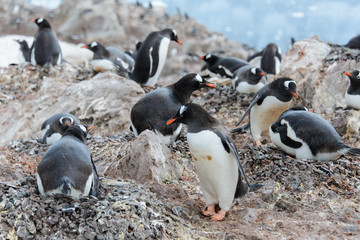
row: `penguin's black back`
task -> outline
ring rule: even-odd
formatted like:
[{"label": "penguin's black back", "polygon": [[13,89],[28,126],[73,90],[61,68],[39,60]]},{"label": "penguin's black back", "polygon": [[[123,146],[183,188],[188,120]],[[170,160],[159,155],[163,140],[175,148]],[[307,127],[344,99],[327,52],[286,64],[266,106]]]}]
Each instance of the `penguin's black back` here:
[{"label": "penguin's black back", "polygon": [[[66,181],[72,185],[76,189],[84,189],[86,181],[93,171],[93,167],[91,158],[91,154],[84,142],[84,134],[71,127],[60,140],[52,145],[45,154],[44,158],[40,162],[37,169],[38,173],[42,180],[42,184],[45,192],[49,191],[62,185]],[[85,138],[86,140],[86,133]]]},{"label": "penguin's black back", "polygon": [[268,44],[263,51],[262,55],[261,64],[261,69],[270,74],[276,74],[276,64],[274,57],[277,57],[281,62],[281,56],[278,51],[278,48],[276,44],[270,43],[272,44]]},{"label": "penguin's black back", "polygon": [[360,49],[360,34],[356,36],[351,39],[350,39],[348,43],[343,46],[354,49]]}]

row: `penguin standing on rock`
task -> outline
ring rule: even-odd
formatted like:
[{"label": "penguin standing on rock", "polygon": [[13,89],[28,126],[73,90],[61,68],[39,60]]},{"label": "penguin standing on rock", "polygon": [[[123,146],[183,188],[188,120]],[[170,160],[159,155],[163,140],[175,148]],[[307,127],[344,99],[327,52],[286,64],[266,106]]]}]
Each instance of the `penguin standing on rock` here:
[{"label": "penguin standing on rock", "polygon": [[250,62],[256,58],[260,57],[261,59],[260,68],[265,72],[268,74],[278,74],[280,71],[280,65],[282,57],[281,58],[281,53],[280,49],[276,44],[272,43],[270,43],[260,52],[257,53],[251,56],[246,61]]},{"label": "penguin standing on rock", "polygon": [[[224,219],[225,215],[230,209],[233,203],[234,198],[244,196],[250,190],[254,190],[261,185],[250,185],[242,168],[236,148],[232,140],[227,134],[227,132],[222,125],[205,110],[200,106],[192,103],[188,103],[180,108],[174,117],[167,121],[167,126],[177,122],[183,123],[187,125],[187,139],[200,183],[201,189],[203,193],[207,210],[202,210],[202,214],[206,216],[211,216],[211,220],[216,220],[220,221]],[[221,210],[216,213],[214,208],[217,203]],[[241,178],[245,180],[244,184]]]},{"label": "penguin standing on rock", "polygon": [[175,115],[179,108],[190,100],[193,91],[206,87],[214,88],[215,85],[204,80],[197,74],[193,73],[191,74],[187,74],[175,83],[166,87],[156,89],[148,93],[139,100],[134,106],[131,111],[131,128],[135,135],[136,136],[147,129],[153,130],[162,140],[166,144],[171,144],[176,141],[182,130],[183,126],[181,123],[174,124],[170,126],[166,125],[166,120]]},{"label": "penguin standing on rock", "polygon": [[23,39],[14,39],[14,41],[18,43],[20,45],[20,49],[18,57],[20,63],[23,63],[30,62],[29,54],[30,50],[28,45],[26,41]]},{"label": "penguin standing on rock", "polygon": [[232,81],[234,89],[238,92],[241,93],[247,93],[245,94],[255,93],[261,89],[265,84],[265,82],[261,81],[262,77],[266,75],[260,68],[254,67],[250,65],[245,65],[234,72]]},{"label": "penguin standing on rock", "polygon": [[208,75],[215,74],[216,74],[222,77],[231,78],[233,77],[233,73],[239,68],[248,64],[249,63],[241,59],[233,57],[219,57],[215,55],[211,54],[207,54],[207,55],[200,57],[198,57],[206,62],[206,63],[202,68],[201,70],[203,77]]},{"label": "penguin standing on rock", "polygon": [[327,160],[336,160],[342,155],[360,156],[360,149],[350,147],[344,144],[341,138],[332,125],[322,117],[314,113],[310,112],[305,108],[300,106],[296,106],[282,113],[278,120],[271,125],[269,129],[269,134],[273,143],[280,149],[284,151],[290,155],[294,156],[298,159]]},{"label": "penguin standing on rock", "polygon": [[98,42],[94,41],[89,44],[81,47],[91,50],[94,54],[91,62],[95,72],[108,71],[108,70],[117,72],[121,75],[125,75],[129,72],[133,71],[134,65],[134,59],[129,55],[125,53],[114,47],[108,46],[110,47],[106,47]]},{"label": "penguin standing on rock", "polygon": [[99,177],[96,168],[92,159],[91,152],[85,144],[88,132],[90,131],[93,126],[87,127],[80,125],[76,125],[68,128],[62,138],[48,149],[43,158],[39,163],[37,167],[37,181],[38,189],[41,195],[47,196],[59,194],[77,199],[84,196],[88,196],[91,189],[91,195],[96,196],[98,192],[99,184]]},{"label": "penguin standing on rock", "polygon": [[[268,130],[270,125],[277,120],[281,113],[288,109],[291,105],[294,97],[297,99],[300,97],[296,90],[296,85],[295,81],[289,78],[279,78],[261,88],[254,96],[252,101],[242,117],[236,125],[236,126],[240,124],[247,114],[250,111],[250,127],[252,136],[255,141],[257,146],[262,145],[260,140],[262,134],[268,134]],[[244,125],[246,126],[235,129],[231,131],[233,133],[240,132],[249,125]]]},{"label": "penguin standing on rock", "polygon": [[160,31],[150,33],[145,40],[141,43],[140,48],[136,51],[135,60],[135,66],[133,72],[129,73],[130,78],[144,86],[154,86],[165,64],[166,59],[169,45],[170,41],[176,41],[178,44],[183,45],[178,39],[176,31],[172,29],[165,29]]},{"label": "penguin standing on rock", "polygon": [[355,70],[351,72],[343,72],[349,77],[350,81],[350,85],[345,95],[345,101],[348,107],[354,108],[356,109],[360,109],[360,72],[359,70]]},{"label": "penguin standing on rock", "polygon": [[62,63],[63,59],[61,49],[57,38],[55,32],[51,28],[50,24],[46,19],[42,18],[36,18],[38,19],[31,20],[38,25],[39,29],[35,36],[33,43],[30,49],[30,57],[29,55],[30,60],[33,65],[38,65],[42,66],[47,65],[56,65]]},{"label": "penguin standing on rock", "polygon": [[52,144],[58,141],[69,127],[71,126],[80,124],[80,121],[74,116],[70,114],[66,113],[60,113],[52,116],[42,123],[41,130],[40,143],[47,144]]}]

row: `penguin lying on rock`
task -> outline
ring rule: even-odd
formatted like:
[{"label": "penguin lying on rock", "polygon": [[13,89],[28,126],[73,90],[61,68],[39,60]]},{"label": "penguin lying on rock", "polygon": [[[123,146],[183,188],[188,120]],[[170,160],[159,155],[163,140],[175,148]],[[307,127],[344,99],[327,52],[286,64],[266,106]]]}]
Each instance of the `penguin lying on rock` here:
[{"label": "penguin lying on rock", "polygon": [[41,127],[40,143],[47,144],[52,144],[58,141],[69,127],[75,125],[80,124],[80,121],[74,116],[70,114],[66,113],[60,113],[52,116],[43,122],[42,126]]},{"label": "penguin lying on rock", "polygon": [[99,182],[99,177],[90,152],[88,148],[85,144],[88,132],[90,131],[93,126],[86,127],[82,125],[76,125],[68,128],[61,139],[50,147],[37,167],[37,181],[38,189],[41,195],[48,196],[59,194],[77,199],[84,196],[88,196],[91,189],[91,195],[95,196],[98,194]]},{"label": "penguin lying on rock", "polygon": [[176,31],[172,29],[166,29],[150,33],[144,41],[140,44],[139,48],[136,52],[135,57],[135,63],[134,70],[129,75],[131,79],[144,86],[154,86],[165,64],[166,59],[169,45],[170,41],[176,41],[179,45],[183,44],[178,40],[178,37]]},{"label": "penguin lying on rock", "polygon": [[283,112],[278,120],[271,125],[269,129],[269,134],[273,143],[280,149],[284,151],[290,155],[294,156],[298,159],[327,160],[336,160],[342,155],[360,156],[360,149],[350,147],[344,144],[341,138],[332,125],[322,117],[314,113],[307,111],[307,109],[301,106],[297,106]]},{"label": "penguin lying on rock", "polygon": [[232,57],[219,57],[215,55],[211,54],[207,54],[207,55],[200,57],[198,57],[206,62],[206,64],[202,67],[201,71],[203,77],[207,77],[209,71],[212,74],[216,74],[222,77],[231,78],[233,77],[233,73],[239,68],[248,64],[248,62],[244,60],[238,58]]},{"label": "penguin lying on rock", "polygon": [[345,95],[345,101],[348,107],[354,108],[356,109],[360,109],[360,72],[359,70],[355,70],[351,72],[343,72],[349,77],[350,81],[350,85]]},{"label": "penguin lying on rock", "polygon": [[252,136],[255,141],[257,146],[262,145],[260,140],[262,134],[268,134],[268,129],[271,124],[278,119],[282,112],[288,109],[291,105],[294,97],[298,99],[299,95],[296,90],[296,85],[295,81],[289,78],[279,78],[261,88],[254,96],[252,101],[242,117],[238,122],[236,126],[240,124],[249,111],[250,113],[250,119],[249,124],[231,131],[233,133],[237,132],[241,132],[245,127],[250,127]]},{"label": "penguin lying on rock", "polygon": [[193,73],[191,74],[187,74],[175,83],[166,87],[159,88],[148,93],[139,100],[134,106],[131,111],[131,128],[136,137],[142,132],[147,129],[153,130],[162,140],[166,144],[171,144],[176,141],[181,132],[183,127],[181,123],[174,124],[170,126],[165,125],[167,120],[177,112],[180,107],[189,101],[193,91],[206,87],[214,88],[215,85],[204,80],[197,74]]},{"label": "penguin lying on rock", "polygon": [[34,40],[30,49],[30,54],[29,58],[32,64],[35,65],[45,66],[46,65],[56,65],[62,63],[63,59],[61,49],[57,38],[55,32],[51,28],[50,24],[46,19],[42,18],[36,18],[38,19],[31,20],[38,25],[39,29],[35,36]]},{"label": "penguin lying on rock", "polygon": [[106,47],[98,42],[94,41],[89,44],[81,47],[91,50],[94,54],[91,63],[95,72],[108,71],[113,71],[118,72],[121,76],[126,76],[128,72],[132,72],[135,64],[134,59],[129,55],[114,47],[108,46],[110,47]]},{"label": "penguin lying on rock", "polygon": [[235,71],[233,75],[232,82],[234,88],[237,92],[246,94],[255,93],[259,91],[265,85],[265,81],[261,81],[262,77],[266,75],[266,73],[264,72],[259,68],[250,65],[246,65],[242,67],[241,67]]},{"label": "penguin lying on rock", "polygon": [[[207,210],[202,210],[202,214],[206,216],[211,216],[211,220],[223,220],[226,214],[230,209],[233,203],[234,198],[244,196],[249,190],[254,191],[262,186],[258,184],[250,185],[246,177],[243,169],[241,165],[237,150],[231,138],[227,135],[227,131],[219,122],[200,106],[192,103],[188,103],[180,108],[175,116],[166,122],[167,126],[177,122],[183,123],[187,125],[187,139],[199,179],[202,192],[204,197]],[[214,208],[217,203],[221,210],[216,213]],[[245,183],[241,180],[244,179]]]}]

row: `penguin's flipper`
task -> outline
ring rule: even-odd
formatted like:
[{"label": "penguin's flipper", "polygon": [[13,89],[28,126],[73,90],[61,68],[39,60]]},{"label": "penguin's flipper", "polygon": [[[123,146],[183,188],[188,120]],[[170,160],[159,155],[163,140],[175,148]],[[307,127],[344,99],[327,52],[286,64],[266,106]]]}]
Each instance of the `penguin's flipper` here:
[{"label": "penguin's flipper", "polygon": [[281,142],[288,146],[292,148],[300,148],[303,144],[292,139],[287,135],[287,126],[285,125],[280,125],[278,129],[277,129],[280,135]]},{"label": "penguin's flipper", "polygon": [[96,196],[98,195],[99,187],[99,177],[95,164],[94,165],[92,154],[91,155],[91,161],[93,168],[93,183],[91,193],[91,195]]},{"label": "penguin's flipper", "polygon": [[248,57],[247,60],[248,62],[257,57],[261,57],[263,53],[263,51],[256,53],[253,55]]},{"label": "penguin's flipper", "polygon": [[260,101],[261,103],[265,97],[264,90],[264,88],[261,89],[255,94],[253,99],[249,106],[241,118],[237,123],[235,126],[238,126],[246,116],[249,111],[250,113],[251,108],[257,103]]},{"label": "penguin's flipper", "polygon": [[245,133],[250,127],[250,123],[248,123],[238,128],[234,129],[229,132],[233,133]]}]

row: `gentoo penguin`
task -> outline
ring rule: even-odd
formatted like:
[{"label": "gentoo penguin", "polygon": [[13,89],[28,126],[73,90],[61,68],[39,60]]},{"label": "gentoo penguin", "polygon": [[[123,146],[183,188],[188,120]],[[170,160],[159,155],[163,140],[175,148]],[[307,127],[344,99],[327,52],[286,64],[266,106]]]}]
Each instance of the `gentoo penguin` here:
[{"label": "gentoo penguin", "polygon": [[166,87],[159,88],[148,93],[139,100],[134,106],[131,111],[131,128],[136,137],[142,132],[147,129],[153,130],[162,140],[166,144],[171,144],[176,141],[182,130],[183,126],[179,123],[168,126],[166,124],[166,120],[175,115],[179,108],[190,100],[192,92],[204,87],[215,87],[215,85],[204,80],[198,74],[192,73],[186,75],[175,83]]},{"label": "gentoo penguin", "polygon": [[237,70],[239,68],[243,66],[249,64],[246,61],[238,58],[232,57],[220,57],[212,54],[208,54],[199,58],[203,60],[207,63],[202,67],[201,72],[201,74],[204,76],[215,74],[221,76],[221,77],[232,78],[233,76],[233,72]]},{"label": "gentoo penguin", "polygon": [[[250,127],[252,136],[255,141],[257,146],[262,145],[260,140],[262,134],[268,134],[268,129],[271,124],[276,121],[281,114],[291,106],[293,97],[298,99],[299,95],[296,90],[296,85],[295,81],[289,78],[279,78],[261,88],[254,96],[252,101],[242,117],[236,125],[236,126],[240,124],[243,119],[244,119],[248,112],[250,112]],[[230,131],[233,132],[238,132],[244,128],[242,127]]]},{"label": "gentoo penguin", "polygon": [[41,130],[40,143],[47,144],[52,144],[58,141],[69,127],[75,125],[80,124],[80,121],[74,116],[70,114],[66,113],[60,113],[52,116],[42,123]]},{"label": "gentoo penguin", "polygon": [[269,129],[269,134],[273,143],[280,149],[293,156],[299,159],[328,160],[335,160],[342,155],[349,155],[360,156],[360,149],[350,147],[344,144],[341,138],[332,125],[322,117],[314,113],[306,111],[304,107],[297,106],[282,113],[278,120],[271,125]]},{"label": "gentoo penguin", "polygon": [[89,44],[81,47],[91,50],[94,54],[91,63],[95,72],[108,71],[115,71],[122,75],[126,75],[128,71],[129,72],[133,71],[134,65],[135,63],[133,58],[129,55],[123,52],[115,47],[106,47],[98,42],[94,41]]},{"label": "gentoo penguin", "polygon": [[[244,195],[252,188],[246,178],[239,159],[236,148],[232,140],[228,135],[224,127],[213,117],[199,105],[192,103],[188,103],[180,108],[175,116],[167,121],[167,126],[177,122],[183,123],[187,125],[187,139],[192,157],[195,165],[196,171],[200,181],[200,186],[203,193],[207,209],[202,210],[202,214],[206,216],[211,216],[211,220],[223,220],[226,214],[230,209],[233,203],[234,197],[240,197]],[[214,208],[217,203],[221,210],[216,213]],[[244,178],[246,184],[240,179]]]},{"label": "gentoo penguin", "polygon": [[350,39],[347,44],[344,45],[344,47],[347,47],[353,49],[360,49],[360,34]]},{"label": "gentoo penguin", "polygon": [[148,35],[146,39],[142,42],[140,47],[136,53],[135,58],[135,66],[133,72],[129,74],[130,78],[144,86],[154,86],[164,66],[170,41],[176,41],[179,45],[183,44],[178,40],[178,37],[176,31],[172,29],[164,29],[164,30],[153,32]]},{"label": "gentoo penguin", "polygon": [[275,44],[274,43],[270,43],[260,52],[257,53],[249,57],[247,60],[249,62],[258,57],[261,57],[261,61],[260,68],[265,72],[268,74],[278,74],[280,71],[281,55],[281,51],[279,47]]},{"label": "gentoo penguin", "polygon": [[88,131],[94,126],[87,127],[80,125],[76,125],[68,128],[63,137],[57,142],[51,146],[45,154],[43,158],[39,163],[37,167],[37,183],[40,194],[46,196],[60,194],[77,199],[89,195],[91,189],[91,195],[96,196],[98,192],[99,182],[98,174],[92,158],[91,153],[85,143]]},{"label": "gentoo penguin", "polygon": [[30,50],[28,45],[26,41],[22,39],[14,39],[20,46],[18,58],[20,63],[23,63],[30,62],[29,53]]},{"label": "gentoo penguin", "polygon": [[345,101],[348,107],[351,107],[356,109],[360,109],[360,74],[359,70],[355,70],[351,72],[343,72],[349,77],[350,81],[350,85],[345,95]]},{"label": "gentoo penguin", "polygon": [[42,18],[38,18],[31,21],[35,22],[38,25],[39,29],[35,35],[33,43],[30,49],[30,60],[33,65],[38,65],[42,66],[47,65],[54,65],[62,63],[62,54],[60,46],[57,38],[55,32],[51,28],[50,24],[46,19]]},{"label": "gentoo penguin", "polygon": [[261,89],[265,84],[265,81],[259,81],[263,78],[262,77],[266,75],[261,69],[250,65],[246,65],[242,67],[241,67],[234,72],[232,80],[232,83],[235,90],[240,93],[244,93],[248,94],[251,93],[255,93]]}]

